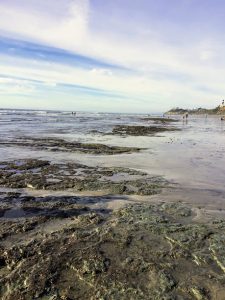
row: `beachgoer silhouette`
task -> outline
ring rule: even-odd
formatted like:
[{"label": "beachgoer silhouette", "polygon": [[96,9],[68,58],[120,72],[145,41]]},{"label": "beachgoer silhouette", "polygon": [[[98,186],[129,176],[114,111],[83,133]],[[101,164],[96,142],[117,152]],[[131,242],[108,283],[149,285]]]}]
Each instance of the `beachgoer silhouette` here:
[{"label": "beachgoer silhouette", "polygon": [[189,123],[188,122],[188,112],[187,112],[185,113],[184,113],[182,117],[183,117],[183,124],[185,120],[185,124]]}]

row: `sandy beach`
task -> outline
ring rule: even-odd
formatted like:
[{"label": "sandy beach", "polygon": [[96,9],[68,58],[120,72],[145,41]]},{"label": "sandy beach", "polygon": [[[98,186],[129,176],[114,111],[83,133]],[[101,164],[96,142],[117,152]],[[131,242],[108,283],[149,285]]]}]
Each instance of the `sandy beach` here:
[{"label": "sandy beach", "polygon": [[225,125],[218,116],[190,116],[186,122],[179,116],[171,116],[167,118],[145,115],[90,113],[77,112],[76,117],[67,112],[6,110],[0,110],[0,298],[6,300],[55,299],[160,299],[208,299],[223,300],[225,287],[225,189],[224,185],[225,145],[224,141]]}]

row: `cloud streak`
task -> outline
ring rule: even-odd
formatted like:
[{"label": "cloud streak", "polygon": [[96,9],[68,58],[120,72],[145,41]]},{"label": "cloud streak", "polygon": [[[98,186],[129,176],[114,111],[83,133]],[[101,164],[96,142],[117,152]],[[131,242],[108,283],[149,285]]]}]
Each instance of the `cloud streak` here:
[{"label": "cloud streak", "polygon": [[[20,103],[24,106],[30,94],[29,108],[33,106],[32,97],[44,97],[43,103],[49,100],[49,108],[53,107],[53,98],[60,99],[59,95],[63,94],[68,99],[68,107],[84,108],[83,102],[92,100],[90,108],[119,111],[121,106],[128,111],[162,111],[168,109],[172,106],[215,106],[219,100],[225,93],[223,79],[225,75],[225,39],[219,26],[223,23],[222,16],[216,19],[214,15],[224,6],[221,1],[217,0],[217,8],[211,7],[209,0],[204,1],[182,0],[171,0],[169,6],[166,0],[152,1],[143,0],[103,2],[99,0],[63,0],[29,1],[21,0],[17,2],[10,0],[0,4],[0,87],[0,94],[11,100],[12,106],[18,94],[26,94],[26,100],[20,99]],[[208,8],[207,12],[202,13],[200,2]],[[41,100],[37,102],[42,108]],[[54,104],[59,106],[59,100]],[[110,100],[116,104],[109,104]],[[1,106],[5,104],[0,100]],[[19,86],[17,80],[21,80]],[[212,29],[207,31],[208,26]]]}]

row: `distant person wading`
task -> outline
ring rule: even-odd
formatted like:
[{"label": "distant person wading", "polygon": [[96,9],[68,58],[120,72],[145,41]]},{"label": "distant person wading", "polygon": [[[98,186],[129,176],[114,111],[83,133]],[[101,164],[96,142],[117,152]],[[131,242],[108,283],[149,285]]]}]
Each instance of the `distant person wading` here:
[{"label": "distant person wading", "polygon": [[186,120],[187,121],[189,114],[188,116],[188,112],[186,112],[183,116],[183,120]]}]

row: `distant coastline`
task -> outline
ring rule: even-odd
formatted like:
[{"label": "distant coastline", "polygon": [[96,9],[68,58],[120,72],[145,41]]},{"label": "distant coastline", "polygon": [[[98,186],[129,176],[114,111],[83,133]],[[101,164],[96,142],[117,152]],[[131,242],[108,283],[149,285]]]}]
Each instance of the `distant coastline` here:
[{"label": "distant coastline", "polygon": [[211,109],[202,108],[190,109],[185,109],[177,107],[178,108],[173,108],[165,113],[167,115],[182,115],[186,113],[190,114],[199,115],[207,114],[212,115],[224,115],[225,113],[225,106],[221,105],[220,105],[215,108]]}]

